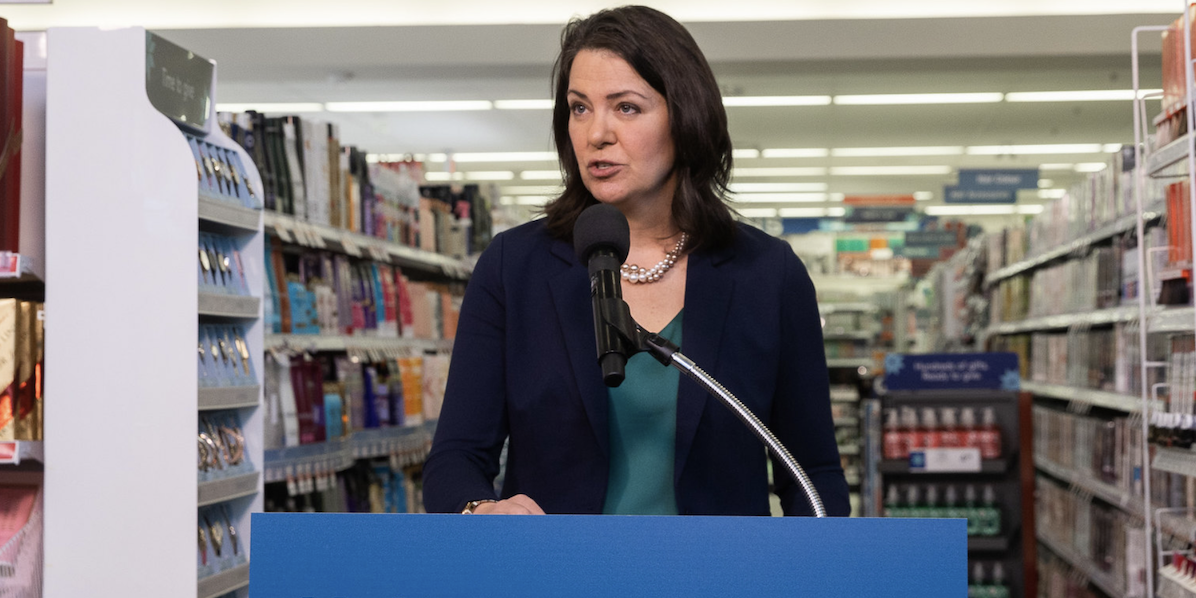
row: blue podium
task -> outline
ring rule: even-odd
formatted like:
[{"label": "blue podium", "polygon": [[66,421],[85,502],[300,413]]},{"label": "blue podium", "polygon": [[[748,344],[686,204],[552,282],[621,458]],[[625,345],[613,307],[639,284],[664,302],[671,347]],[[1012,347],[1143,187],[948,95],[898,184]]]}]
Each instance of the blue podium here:
[{"label": "blue podium", "polygon": [[312,514],[256,513],[252,515],[251,590],[253,598],[415,598],[492,596],[545,597],[794,597],[964,597],[968,589],[965,520],[767,518],[737,517],[519,516]]}]

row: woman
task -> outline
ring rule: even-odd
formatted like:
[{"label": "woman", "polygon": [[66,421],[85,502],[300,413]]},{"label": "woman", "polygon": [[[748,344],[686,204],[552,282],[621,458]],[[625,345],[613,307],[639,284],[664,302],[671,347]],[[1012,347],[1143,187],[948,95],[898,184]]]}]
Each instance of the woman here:
[{"label": "woman", "polygon": [[[424,473],[424,499],[428,511],[520,514],[567,513],[768,515],[767,463],[763,446],[730,412],[691,381],[642,353],[628,360],[625,382],[617,390],[604,387],[597,362],[588,277],[570,244],[574,221],[585,208],[599,202],[617,207],[628,219],[631,243],[622,289],[634,319],[647,330],[659,331],[739,397],[780,438],[811,477],[830,515],[848,515],[847,487],[834,438],[826,366],[814,289],[805,269],[786,243],[735,223],[721,196],[726,193],[732,150],[717,82],[696,43],[679,23],[652,8],[630,6],[604,11],[567,25],[555,69],[554,137],[565,178],[565,193],[546,207],[547,217],[499,234],[479,259],[463,303],[443,411]],[[787,473],[777,473],[774,484],[786,515],[811,514],[806,498]],[[492,490],[503,443],[509,437],[506,477],[500,497]]]}]

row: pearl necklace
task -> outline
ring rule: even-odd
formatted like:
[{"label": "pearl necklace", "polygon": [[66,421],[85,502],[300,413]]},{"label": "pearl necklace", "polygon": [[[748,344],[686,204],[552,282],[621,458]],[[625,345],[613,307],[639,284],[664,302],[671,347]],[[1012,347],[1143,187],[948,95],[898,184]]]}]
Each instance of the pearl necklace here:
[{"label": "pearl necklace", "polygon": [[664,259],[648,270],[634,264],[623,264],[620,272],[623,280],[634,283],[649,283],[658,281],[675,263],[680,257],[688,239],[687,233],[682,232],[681,237],[671,252],[666,253]]}]

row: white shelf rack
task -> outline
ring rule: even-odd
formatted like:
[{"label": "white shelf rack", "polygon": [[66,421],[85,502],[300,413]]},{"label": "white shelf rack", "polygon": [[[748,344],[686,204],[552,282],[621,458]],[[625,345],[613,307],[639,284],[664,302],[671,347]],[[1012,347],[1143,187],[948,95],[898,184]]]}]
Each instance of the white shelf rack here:
[{"label": "white shelf rack", "polygon": [[199,316],[245,319],[255,319],[261,316],[261,297],[205,293],[200,292],[198,296],[198,312]]},{"label": "white shelf rack", "polygon": [[1196,476],[1196,452],[1186,449],[1158,447],[1153,461],[1151,465],[1154,469],[1187,476]]},{"label": "white shelf rack", "polygon": [[253,495],[257,493],[261,476],[260,472],[252,472],[244,474],[211,481],[199,482],[197,490],[198,507],[202,507]]},{"label": "white shelf rack", "polygon": [[1048,384],[1021,380],[1021,390],[1040,396],[1065,400],[1132,413],[1141,412],[1141,399],[1136,396],[1098,390],[1072,387],[1062,385]]},{"label": "white shelf rack", "polygon": [[1144,500],[1115,486],[1111,485],[1091,476],[1057,464],[1038,456],[1034,456],[1034,463],[1036,468],[1058,479],[1083,489],[1095,496],[1132,514],[1139,514],[1143,512],[1144,506]]},{"label": "white shelf rack", "polygon": [[984,330],[987,336],[1057,329],[1063,329],[1077,325],[1104,325],[1131,321],[1139,318],[1139,308],[1135,306],[1121,306],[1117,307],[1082,313],[1037,317],[1015,322],[1007,322],[994,325]]},{"label": "white shelf rack", "polygon": [[[1071,241],[1034,256],[999,269],[987,275],[984,282],[985,286],[990,286],[1000,281],[1043,265],[1135,228],[1137,220],[1137,214],[1130,214],[1119,218]],[[1161,202],[1149,206],[1144,217],[1148,220],[1156,219],[1161,216],[1163,206]]]},{"label": "white shelf rack", "polygon": [[198,410],[205,411],[231,409],[240,409],[260,406],[261,386],[255,385],[253,386],[223,387],[200,387],[198,391]]},{"label": "white shelf rack", "polygon": [[0,444],[0,465],[19,465],[24,461],[35,461],[44,463],[45,459],[44,454],[44,441],[2,441]]},{"label": "white shelf rack", "polygon": [[237,206],[225,201],[208,198],[201,195],[199,199],[199,205],[198,216],[200,221],[216,224],[233,230],[252,233],[261,229],[262,211]]},{"label": "white shelf rack", "polygon": [[1173,141],[1149,154],[1145,158],[1146,171],[1149,176],[1156,176],[1164,173],[1170,168],[1188,157],[1188,134]]},{"label": "white shelf rack", "polygon": [[307,222],[282,214],[266,211],[263,215],[263,222],[266,229],[284,242],[291,242],[307,247],[322,249],[330,249],[356,257],[367,257],[376,261],[390,263],[404,267],[411,267],[459,279],[467,279],[472,271],[472,265],[465,260],[426,251],[345,230]]},{"label": "white shelf rack", "polygon": [[1178,570],[1171,566],[1166,566],[1158,569],[1159,581],[1156,595],[1160,598],[1196,598],[1196,583],[1189,579],[1179,574]]},{"label": "white shelf rack", "polygon": [[226,594],[248,586],[250,578],[249,564],[247,563],[198,580],[196,598],[218,598]]},{"label": "white shelf rack", "polygon": [[1074,568],[1079,571],[1106,594],[1114,598],[1130,598],[1123,588],[1119,588],[1113,577],[1095,568],[1089,559],[1081,557],[1071,548],[1058,543],[1039,532],[1036,539],[1052,552],[1067,562]]},{"label": "white shelf rack", "polygon": [[452,349],[453,339],[415,339],[395,337],[376,337],[288,334],[267,334],[264,341],[266,349],[281,349],[288,348],[298,350],[317,351],[380,350],[410,350],[444,352]]}]

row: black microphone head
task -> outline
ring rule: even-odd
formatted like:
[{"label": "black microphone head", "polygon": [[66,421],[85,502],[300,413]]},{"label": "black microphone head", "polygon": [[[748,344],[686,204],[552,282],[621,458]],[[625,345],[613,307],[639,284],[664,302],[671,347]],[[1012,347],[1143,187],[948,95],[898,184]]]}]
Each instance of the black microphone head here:
[{"label": "black microphone head", "polygon": [[585,209],[576,220],[573,232],[573,237],[575,252],[581,263],[586,264],[593,252],[601,248],[611,249],[617,256],[620,264],[626,260],[630,247],[629,226],[624,215],[616,207],[599,203]]}]

